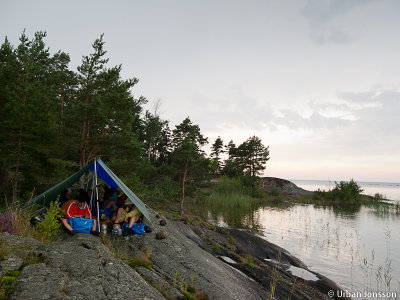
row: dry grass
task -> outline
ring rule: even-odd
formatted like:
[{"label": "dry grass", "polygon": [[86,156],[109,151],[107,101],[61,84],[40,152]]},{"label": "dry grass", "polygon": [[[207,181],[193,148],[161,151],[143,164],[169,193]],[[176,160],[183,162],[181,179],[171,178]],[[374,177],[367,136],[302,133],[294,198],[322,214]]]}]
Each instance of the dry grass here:
[{"label": "dry grass", "polygon": [[[278,264],[276,264],[273,268],[272,280],[270,283],[270,289],[269,300],[275,299],[274,296],[276,289],[277,282],[278,278]],[[277,261],[280,262],[281,256],[281,251],[279,251]]]},{"label": "dry grass", "polygon": [[31,216],[31,212],[29,209],[15,208],[14,208],[12,212],[13,216],[12,225],[16,235],[33,238],[43,243],[47,242],[47,240],[36,228],[32,226],[30,222]]},{"label": "dry grass", "polygon": [[2,242],[1,237],[0,238],[0,262],[4,260],[6,256],[15,252],[15,249],[11,247],[7,244]]},{"label": "dry grass", "polygon": [[133,267],[142,266],[150,270],[153,263],[151,259],[151,251],[149,250],[144,250],[146,251],[141,251],[134,257],[129,259],[128,258],[126,262],[129,266]]},{"label": "dry grass", "polygon": [[109,236],[104,234],[100,234],[100,237],[102,242],[110,251],[114,256],[114,257],[126,262],[130,259],[131,255],[129,254],[127,249],[121,246],[122,245],[119,244],[124,242],[120,239],[114,240]]},{"label": "dry grass", "polygon": [[108,236],[104,234],[100,234],[100,238],[102,242],[114,255],[115,256],[117,256],[116,249],[114,247],[112,242]]}]

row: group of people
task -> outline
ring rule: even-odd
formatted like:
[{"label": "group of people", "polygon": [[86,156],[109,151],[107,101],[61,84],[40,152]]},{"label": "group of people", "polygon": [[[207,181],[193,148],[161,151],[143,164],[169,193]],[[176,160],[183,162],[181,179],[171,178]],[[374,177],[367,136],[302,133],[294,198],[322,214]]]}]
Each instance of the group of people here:
[{"label": "group of people", "polygon": [[[100,203],[100,212],[102,216],[102,223],[114,224],[114,230],[119,228],[123,235],[127,235],[132,232],[132,228],[141,216],[141,213],[137,207],[133,204],[125,204],[127,196],[118,189],[110,188],[105,187],[104,197]],[[84,189],[80,189],[76,199],[69,200],[71,189],[65,189],[60,196],[60,204],[61,208],[65,213],[65,215],[61,222],[66,229],[73,235],[78,232],[74,226],[75,222],[71,220],[82,219],[90,220],[90,234],[99,235],[97,228],[96,216],[93,216],[89,206],[90,202],[90,191],[86,192]],[[123,229],[120,227],[122,223],[128,223]]]},{"label": "group of people", "polygon": [[[113,233],[118,234],[119,231],[124,235],[129,235],[132,231],[134,224],[140,220],[142,214],[137,207],[133,204],[125,204],[127,197],[120,189],[104,186],[104,192],[103,201],[100,202],[100,208],[103,213],[102,215],[104,219],[105,218],[111,219],[111,223],[114,223],[113,229]],[[121,224],[128,223],[124,228],[121,228]]]}]

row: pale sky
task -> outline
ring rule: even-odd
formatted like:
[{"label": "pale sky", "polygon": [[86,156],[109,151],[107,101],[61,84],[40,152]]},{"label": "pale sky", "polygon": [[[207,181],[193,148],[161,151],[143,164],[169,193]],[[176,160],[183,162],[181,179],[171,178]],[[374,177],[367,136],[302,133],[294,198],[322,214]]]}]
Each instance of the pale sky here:
[{"label": "pale sky", "polygon": [[222,0],[86,1],[36,1],[0,0],[0,36],[2,43],[6,35],[14,46],[24,29],[31,39],[37,30],[47,31],[46,42],[52,53],[61,50],[70,54],[72,70],[81,63],[82,56],[91,53],[91,43],[103,33],[110,67],[122,63],[124,78],[137,77],[140,81],[132,90],[136,97],[142,95],[150,101],[146,108],[151,109],[157,101],[161,101],[160,116],[170,121],[171,129],[188,116],[198,125],[211,144],[220,135],[226,145],[231,139],[238,145],[253,134],[260,137],[265,145],[270,145],[270,157],[264,175],[291,179],[347,180],[400,182],[400,0],[337,0],[247,1]]}]

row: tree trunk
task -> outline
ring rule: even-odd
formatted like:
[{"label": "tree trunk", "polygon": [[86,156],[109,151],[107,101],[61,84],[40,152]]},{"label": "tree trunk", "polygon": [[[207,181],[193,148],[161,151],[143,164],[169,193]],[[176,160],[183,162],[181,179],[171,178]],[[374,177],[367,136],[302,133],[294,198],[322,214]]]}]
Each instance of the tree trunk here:
[{"label": "tree trunk", "polygon": [[25,114],[25,109],[27,97],[25,94],[24,98],[22,110],[22,114],[20,120],[19,128],[19,132],[17,144],[17,159],[16,163],[15,172],[12,184],[13,196],[12,201],[13,205],[16,204],[17,198],[18,200],[19,179],[19,170],[21,157],[22,147],[22,140],[23,126]]},{"label": "tree trunk", "polygon": [[184,171],[182,182],[182,196],[180,204],[180,212],[182,216],[184,212],[184,206],[183,208],[184,203],[185,191],[185,185],[187,173],[188,159],[187,157],[186,159]]},{"label": "tree trunk", "polygon": [[60,98],[60,106],[61,104],[60,111],[60,117],[62,118],[64,114],[64,95],[61,95]]},{"label": "tree trunk", "polygon": [[[86,152],[88,143],[88,123],[87,116],[85,116],[85,120],[82,122],[81,131],[80,152],[80,169],[84,168],[87,164]],[[80,187],[82,188],[84,184],[84,176],[82,176],[79,182],[80,183]],[[85,99],[85,103],[88,104],[89,102],[89,96],[90,95],[86,94]]]},{"label": "tree trunk", "polygon": [[[86,157],[86,150],[88,142],[87,143],[88,135],[88,123],[87,116],[85,116],[85,120],[82,123],[81,132],[80,151],[80,167],[81,169],[86,166],[87,162]],[[89,104],[89,96],[90,95],[86,94],[85,99],[85,104]]]},{"label": "tree trunk", "polygon": [[63,93],[60,97],[60,123],[59,123],[61,126],[61,128],[64,124],[64,119],[63,121],[64,115],[64,97]]},{"label": "tree trunk", "polygon": [[87,128],[87,121],[82,122],[81,133],[80,152],[80,169],[82,169],[86,164],[86,146]]},{"label": "tree trunk", "polygon": [[1,189],[2,189],[4,197],[5,203],[5,207],[8,207],[7,199],[9,190],[9,180],[10,182],[9,175],[9,171],[7,167],[5,166],[3,166],[2,171]]}]

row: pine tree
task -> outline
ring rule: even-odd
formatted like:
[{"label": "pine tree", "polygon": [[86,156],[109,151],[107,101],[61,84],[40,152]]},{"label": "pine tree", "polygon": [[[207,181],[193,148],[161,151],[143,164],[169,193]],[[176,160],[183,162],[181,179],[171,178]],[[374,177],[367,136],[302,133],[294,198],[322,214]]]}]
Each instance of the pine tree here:
[{"label": "pine tree", "polygon": [[168,121],[162,120],[157,114],[153,114],[146,110],[145,116],[143,122],[143,127],[142,136],[144,144],[144,150],[149,161],[155,166],[159,166],[166,162],[168,156],[171,150],[170,139],[170,131]]},{"label": "pine tree", "polygon": [[249,138],[244,142],[237,148],[237,158],[241,167],[245,174],[254,178],[261,173],[265,169],[265,165],[269,158],[269,146],[265,147],[262,143],[261,139],[255,136]]},{"label": "pine tree", "polygon": [[69,104],[70,108],[68,121],[71,129],[70,135],[75,145],[79,143],[79,165],[82,169],[90,160],[99,155],[107,155],[119,146],[114,141],[122,136],[129,140],[129,135],[132,131],[132,125],[136,116],[141,112],[141,105],[146,102],[145,98],[134,99],[129,90],[139,81],[135,78],[124,80],[121,79],[121,65],[110,68],[105,68],[109,59],[104,58],[106,52],[103,48],[104,44],[103,35],[93,43],[93,53],[88,56],[84,56],[82,63],[78,68],[78,90],[75,98]]},{"label": "pine tree", "polygon": [[182,193],[180,204],[180,210],[183,215],[184,209],[184,205],[186,182],[192,181],[193,182],[200,179],[204,179],[209,171],[209,161],[205,156],[205,152],[200,148],[207,143],[207,139],[201,134],[199,126],[192,123],[188,116],[183,122],[176,126],[176,127],[173,131],[173,137],[172,139],[174,148],[171,155],[172,159],[172,164],[174,167],[175,173],[181,183]]},{"label": "pine tree", "polygon": [[220,159],[221,159],[220,155],[225,152],[223,148],[224,148],[223,141],[220,136],[218,136],[211,148],[211,156],[215,165],[216,169],[216,172],[219,173],[221,172],[221,163]]},{"label": "pine tree", "polygon": [[53,59],[44,43],[46,32],[37,32],[30,41],[24,32],[21,36],[18,48],[13,48],[6,39],[1,48],[0,58],[2,67],[0,71],[1,75],[0,92],[2,96],[1,115],[2,140],[4,141],[1,146],[3,177],[3,186],[6,194],[11,191],[13,203],[19,198],[21,182],[25,182],[25,189],[30,189],[45,182],[47,167],[47,161],[50,155],[50,146],[54,140],[55,132],[54,116],[51,115],[56,93],[54,86],[58,83],[54,80],[52,71],[50,67]]}]

